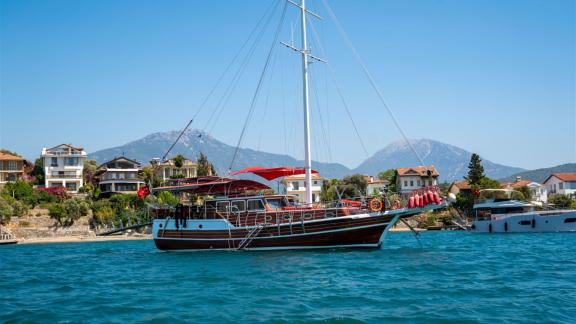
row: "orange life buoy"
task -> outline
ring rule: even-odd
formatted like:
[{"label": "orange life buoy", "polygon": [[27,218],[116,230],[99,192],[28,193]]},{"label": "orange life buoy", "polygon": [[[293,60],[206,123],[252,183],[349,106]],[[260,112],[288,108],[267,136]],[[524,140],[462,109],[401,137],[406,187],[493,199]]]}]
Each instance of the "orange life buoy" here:
[{"label": "orange life buoy", "polygon": [[382,203],[383,202],[379,199],[375,198],[371,200],[370,199],[369,206],[370,210],[374,212],[381,211],[383,206]]}]

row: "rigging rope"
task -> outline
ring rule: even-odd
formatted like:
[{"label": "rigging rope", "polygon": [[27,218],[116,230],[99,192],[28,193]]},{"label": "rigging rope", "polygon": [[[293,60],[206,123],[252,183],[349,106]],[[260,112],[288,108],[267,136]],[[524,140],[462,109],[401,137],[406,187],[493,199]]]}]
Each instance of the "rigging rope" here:
[{"label": "rigging rope", "polygon": [[240,48],[236,53],[233,58],[219,77],[216,82],[202,102],[198,109],[186,126],[183,129],[177,138],[163,156],[162,160],[163,162],[170,152],[178,142],[183,135],[202,110],[224,78],[225,76],[236,61],[240,54],[248,43],[252,36],[256,31],[265,17],[269,14],[268,13],[273,7],[274,2],[273,1],[269,7],[266,10],[263,16],[259,20],[255,26],[250,33],[248,38],[244,42]]},{"label": "rigging rope", "polygon": [[331,8],[328,4],[326,0],[322,0],[323,4],[337,28],[341,36],[348,47],[349,47],[358,63],[361,67],[364,73],[372,87],[376,93],[381,102],[384,106],[403,138],[415,155],[421,164],[424,166],[425,164],[423,160],[410,141],[404,131],[400,126],[395,116],[390,108],[386,102],[380,90],[376,84],[372,76],[369,72],[362,59],[356,50],[354,46],[344,30],[335,14]]},{"label": "rigging rope", "polygon": [[229,172],[231,171],[236,158],[250,120],[254,111],[258,95],[262,86],[262,83],[267,72],[272,55],[274,51],[277,40],[280,33],[285,16],[288,2],[286,1],[283,8],[281,17],[278,25],[276,29],[273,41],[268,53],[265,64],[261,73],[260,78],[253,97],[251,103],[250,107],[249,112],[245,120],[242,131],[237,143],[229,168]]},{"label": "rigging rope", "polygon": [[[330,65],[328,61],[326,64],[330,73],[332,79],[334,83],[338,94],[342,102],[348,117],[352,125],[356,135],[366,156],[369,157],[369,153],[360,134],[357,126],[354,120],[344,96],[338,81],[337,80],[335,72],[331,64]],[[312,30],[317,40],[317,44],[323,56],[327,56],[325,51],[324,48],[320,42],[320,39],[316,30],[313,24],[310,24]]]}]

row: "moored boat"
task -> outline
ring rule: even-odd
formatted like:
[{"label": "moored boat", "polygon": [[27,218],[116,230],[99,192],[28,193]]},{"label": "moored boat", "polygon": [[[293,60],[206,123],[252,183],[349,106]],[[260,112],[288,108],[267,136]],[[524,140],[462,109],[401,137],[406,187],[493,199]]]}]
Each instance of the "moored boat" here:
[{"label": "moored boat", "polygon": [[431,209],[442,208],[443,204],[432,204],[416,208],[401,208],[393,210],[384,210],[382,200],[373,199],[366,202],[341,200],[330,204],[298,205],[292,195],[262,194],[262,190],[270,191],[268,187],[256,181],[217,177],[202,177],[178,180],[178,184],[155,188],[154,191],[167,191],[191,194],[195,196],[212,196],[204,200],[202,204],[180,204],[173,208],[156,208],[156,218],[153,223],[153,236],[156,246],[162,250],[205,250],[209,249],[228,250],[268,250],[330,248],[379,248],[385,235],[399,220]]},{"label": "moored boat", "polygon": [[473,208],[473,219],[470,229],[472,232],[483,233],[517,233],[540,232],[567,232],[576,231],[576,210],[541,210],[540,207],[528,202],[509,198],[494,198],[482,200],[476,203]]}]

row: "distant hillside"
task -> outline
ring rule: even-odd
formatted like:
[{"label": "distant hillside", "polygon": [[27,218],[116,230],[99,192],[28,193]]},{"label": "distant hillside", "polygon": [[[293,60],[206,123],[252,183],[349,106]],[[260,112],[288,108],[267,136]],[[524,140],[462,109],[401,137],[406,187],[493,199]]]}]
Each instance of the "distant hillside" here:
[{"label": "distant hillside", "polygon": [[[374,175],[381,171],[391,168],[416,166],[420,165],[416,158],[405,142],[397,141],[387,146],[362,163],[359,167],[352,169],[337,163],[325,163],[313,162],[313,168],[319,171],[322,176],[329,178],[340,178],[355,173]],[[467,167],[471,153],[457,147],[431,140],[424,139],[411,141],[413,145],[427,164],[434,164],[437,168],[441,175],[441,181],[451,181],[461,179],[467,172]],[[101,163],[123,154],[128,157],[137,160],[145,165],[154,157],[161,157],[178,136],[179,131],[169,131],[150,134],[141,139],[116,147],[102,150],[89,154],[89,158],[94,159]],[[189,130],[181,139],[172,151],[171,156],[179,153],[194,160],[200,152],[204,153],[215,166],[219,174],[226,174],[235,148],[197,130]],[[267,167],[288,166],[302,166],[304,162],[287,155],[268,153],[245,148],[239,150],[234,169],[238,169],[255,165]],[[484,160],[483,164],[487,175],[497,179],[506,177],[525,170],[518,168],[510,167]]]},{"label": "distant hillside", "polygon": [[[161,157],[176,139],[179,133],[178,131],[170,131],[150,134],[141,139],[116,147],[102,150],[89,154],[89,158],[94,159],[100,164],[123,154],[127,157],[137,160],[145,165],[154,157]],[[199,152],[203,152],[214,165],[219,174],[226,174],[228,170],[235,148],[197,130],[189,130],[175,146],[171,152],[170,157],[179,153],[190,159],[195,160]],[[250,166],[278,167],[283,166],[303,166],[303,162],[287,155],[275,154],[245,148],[240,148],[233,169],[239,169]],[[350,170],[343,165],[335,163],[321,163],[313,161],[313,168],[319,171],[323,176],[331,178],[341,178],[349,174]]]},{"label": "distant hillside", "polygon": [[544,168],[517,173],[505,178],[504,178],[499,181],[504,182],[510,182],[515,180],[518,176],[526,180],[531,180],[536,182],[543,183],[550,174],[555,173],[576,173],[576,163],[568,163],[548,168]]},{"label": "distant hillside", "polygon": [[[436,141],[427,139],[421,139],[419,140],[410,140],[411,144],[420,155],[426,164],[435,166],[439,172],[441,181],[450,181],[459,180],[468,173],[468,164],[472,153],[454,146]],[[376,153],[365,161],[357,168],[353,171],[361,173],[375,175],[380,171],[393,168],[415,166],[421,165],[415,155],[410,148],[407,142],[400,140],[392,143]],[[483,159],[482,162],[487,176],[496,179],[507,177],[512,174],[524,171],[524,169],[502,165]]]}]

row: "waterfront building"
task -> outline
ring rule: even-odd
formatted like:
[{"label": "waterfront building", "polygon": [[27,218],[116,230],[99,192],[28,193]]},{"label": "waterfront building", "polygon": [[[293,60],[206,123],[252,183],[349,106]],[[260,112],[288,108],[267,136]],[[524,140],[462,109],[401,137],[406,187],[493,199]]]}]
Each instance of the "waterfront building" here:
[{"label": "waterfront building", "polygon": [[[282,183],[286,194],[295,196],[297,201],[301,203],[305,203],[306,201],[305,192],[306,194],[306,187],[305,174],[299,175],[287,176],[283,178]],[[312,174],[312,185],[311,189],[312,193],[312,201],[316,203],[320,202],[320,194],[322,190],[323,178],[317,174]]]},{"label": "waterfront building", "polygon": [[146,184],[144,182],[140,176],[141,166],[139,162],[130,159],[123,156],[120,156],[102,164],[96,169],[96,176],[98,180],[98,185],[103,195],[109,195],[113,193],[119,193],[136,194],[140,188]]},{"label": "waterfront building", "polygon": [[397,185],[399,190],[401,194],[407,194],[415,190],[430,186],[434,186],[437,185],[437,178],[440,176],[434,165],[430,166],[421,166],[409,168],[397,168]]},{"label": "waterfront building", "polygon": [[197,163],[189,159],[185,158],[183,160],[183,165],[181,168],[177,168],[174,161],[175,157],[172,158],[161,162],[159,158],[155,158],[150,162],[154,170],[155,176],[159,177],[163,181],[169,180],[178,177],[188,178],[197,177]]},{"label": "waterfront building", "polygon": [[514,182],[506,183],[502,184],[502,188],[507,189],[511,189],[516,190],[524,186],[529,188],[531,193],[531,202],[538,204],[547,204],[547,191],[546,187],[542,184],[529,180],[524,180],[519,177],[518,176]]},{"label": "waterfront building", "polygon": [[382,180],[375,178],[372,176],[364,176],[364,178],[367,184],[366,191],[366,195],[371,196],[375,195],[376,194],[381,194],[385,192],[387,187],[387,185],[390,183],[386,180]]},{"label": "waterfront building", "polygon": [[9,153],[0,152],[0,187],[9,182],[15,181],[20,178],[24,175],[24,168],[25,162],[23,158]]},{"label": "waterfront building", "polygon": [[553,173],[543,183],[547,190],[549,194],[561,194],[576,197],[576,173]]},{"label": "waterfront building", "polygon": [[471,187],[468,181],[467,180],[464,180],[460,181],[454,182],[450,185],[449,190],[449,192],[454,194],[455,195],[459,194],[460,193],[467,194],[471,193]]},{"label": "waterfront building", "polygon": [[69,193],[77,193],[79,188],[83,187],[83,171],[84,165],[87,155],[83,148],[79,147],[75,147],[70,144],[61,144],[51,148],[43,148],[41,158],[43,159],[45,175],[45,187],[65,187]]}]

